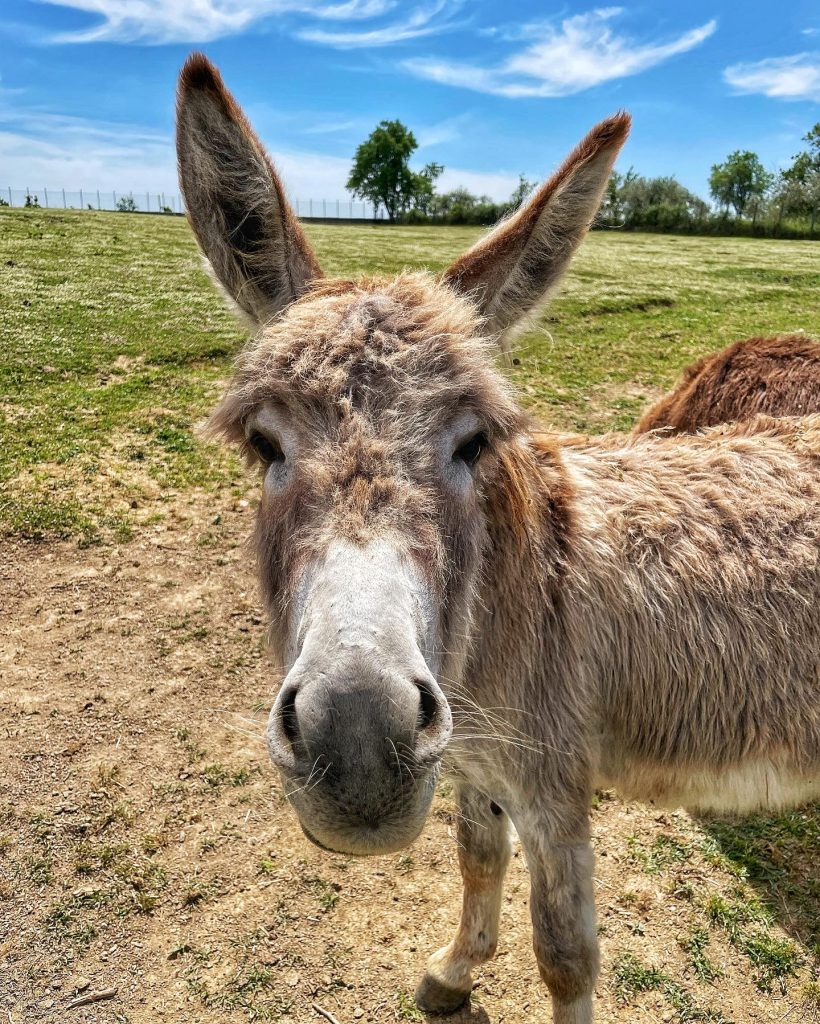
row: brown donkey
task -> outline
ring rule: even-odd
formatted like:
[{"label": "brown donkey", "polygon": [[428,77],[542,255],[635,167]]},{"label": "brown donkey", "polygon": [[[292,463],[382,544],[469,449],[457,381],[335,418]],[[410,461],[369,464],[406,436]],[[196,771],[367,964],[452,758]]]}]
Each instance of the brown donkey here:
[{"label": "brown donkey", "polygon": [[459,857],[464,883],[463,919],[452,943],[433,956],[416,995],[421,1007],[449,1012],[469,996],[472,968],[494,954],[512,820],[529,863],[535,955],[559,1024],[590,1022],[598,962],[588,807],[595,784],[616,785],[624,794],[690,807],[751,809],[820,795],[820,546],[820,418],[756,422],[691,437],[628,436],[562,441],[537,435],[493,361],[493,346],[555,285],[589,226],[630,123],[625,114],[600,123],[524,207],[440,275],[325,281],[266,154],[210,63],[194,55],[181,73],[178,112],[178,162],[192,226],[220,283],[258,328],[211,423],[213,430],[238,444],[258,467],[262,486],[255,541],[274,650],[286,673],[268,723],[268,747],[305,834],[322,847],[352,855],[392,852],[412,841],[423,827],[443,757],[458,777]]},{"label": "brown donkey", "polygon": [[702,358],[686,368],[675,388],[646,411],[635,429],[639,433],[664,427],[670,433],[690,433],[708,426],[748,418],[759,413],[775,416],[802,415],[820,412],[820,343],[801,334],[757,337],[734,343],[717,353]]}]

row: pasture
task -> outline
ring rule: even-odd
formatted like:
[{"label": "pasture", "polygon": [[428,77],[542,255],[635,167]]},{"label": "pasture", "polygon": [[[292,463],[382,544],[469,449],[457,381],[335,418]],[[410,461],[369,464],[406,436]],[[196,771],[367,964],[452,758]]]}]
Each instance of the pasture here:
[{"label": "pasture", "polygon": [[[422,838],[401,855],[365,861],[330,857],[308,845],[285,802],[260,740],[276,682],[265,653],[264,627],[246,546],[255,488],[232,455],[198,440],[193,430],[215,399],[244,337],[206,278],[183,219],[90,213],[0,211],[0,532],[2,536],[0,694],[4,731],[0,759],[0,1008],[10,1021],[321,1021],[317,1005],[344,1023],[423,1020],[410,996],[429,954],[450,937],[460,908],[452,807],[445,780]],[[605,792],[593,810],[599,928],[604,956],[597,1006],[599,1021],[752,1022],[820,1020],[820,824],[815,807],[741,821],[705,819],[628,804]],[[593,432],[627,428],[691,359],[752,333],[819,332],[817,243],[596,233],[587,240],[559,297],[519,341],[510,371],[525,401],[549,427]],[[481,970],[471,1006],[451,1019],[479,1024],[546,1020],[548,1003],[531,954],[526,870],[518,854],[507,881],[498,959]],[[404,266],[441,268],[478,234],[474,229],[312,226],[308,235],[328,273],[395,272]],[[113,987],[116,998],[65,1012],[74,994]]]}]

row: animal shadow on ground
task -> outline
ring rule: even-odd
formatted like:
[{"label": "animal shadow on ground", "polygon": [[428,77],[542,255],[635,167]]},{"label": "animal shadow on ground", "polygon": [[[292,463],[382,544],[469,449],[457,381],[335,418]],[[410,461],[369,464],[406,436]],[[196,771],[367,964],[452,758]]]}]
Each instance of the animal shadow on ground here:
[{"label": "animal shadow on ground", "polygon": [[712,842],[712,855],[723,859],[728,868],[753,886],[763,907],[777,920],[790,935],[811,951],[820,962],[820,877],[816,868],[820,861],[820,804],[808,804],[777,816],[760,814],[745,818],[702,816],[697,821]]},{"label": "animal shadow on ground", "polygon": [[452,1014],[444,1015],[424,1012],[422,1016],[426,1024],[443,1024],[447,1022],[451,1024],[493,1024],[484,1007],[473,1004],[470,999],[464,1005]]}]

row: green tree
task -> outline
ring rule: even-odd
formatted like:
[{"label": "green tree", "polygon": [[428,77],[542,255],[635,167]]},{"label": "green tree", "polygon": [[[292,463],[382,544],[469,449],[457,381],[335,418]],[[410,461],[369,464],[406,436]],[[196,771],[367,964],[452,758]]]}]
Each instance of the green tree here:
[{"label": "green tree", "polygon": [[772,175],[767,172],[756,154],[750,151],[742,151],[738,150],[730,154],[722,164],[716,164],[712,166],[709,182],[711,195],[724,208],[732,207],[738,217],[743,216],[752,198],[762,199],[773,182]]},{"label": "green tree", "polygon": [[414,207],[426,215],[429,211],[435,192],[435,181],[444,172],[444,166],[432,161],[426,165],[420,173],[414,175],[411,200]]},{"label": "green tree", "polygon": [[802,139],[809,144],[808,149],[795,155],[792,167],[786,172],[789,177],[804,182],[813,173],[820,172],[820,122],[817,122]]},{"label": "green tree", "polygon": [[519,174],[519,182],[512,194],[509,201],[509,206],[513,209],[520,207],[533,191],[536,187],[536,183],[529,181],[523,174]]},{"label": "green tree", "polygon": [[775,232],[779,232],[784,218],[790,214],[799,214],[805,211],[805,200],[804,187],[801,182],[793,177],[786,171],[781,171],[777,178],[772,189],[772,201],[776,218],[774,226]]},{"label": "green tree", "polygon": [[[794,155],[792,165],[781,172],[783,184],[778,192],[787,196],[785,211],[810,218],[810,231],[813,235],[820,211],[820,121],[803,136],[803,140],[808,143],[808,149]],[[778,225],[782,217],[782,213],[778,220]]]},{"label": "green tree", "polygon": [[807,178],[804,184],[805,199],[810,219],[810,231],[813,235],[817,222],[820,217],[820,167],[817,167]]},{"label": "green tree", "polygon": [[421,173],[412,171],[408,162],[418,146],[414,134],[398,120],[383,120],[363,143],[357,148],[346,187],[357,197],[371,201],[377,209],[381,204],[385,207],[389,219],[393,221],[410,208],[417,205],[422,209],[426,208],[434,192],[434,182],[444,169],[441,165],[433,163],[427,165]]}]

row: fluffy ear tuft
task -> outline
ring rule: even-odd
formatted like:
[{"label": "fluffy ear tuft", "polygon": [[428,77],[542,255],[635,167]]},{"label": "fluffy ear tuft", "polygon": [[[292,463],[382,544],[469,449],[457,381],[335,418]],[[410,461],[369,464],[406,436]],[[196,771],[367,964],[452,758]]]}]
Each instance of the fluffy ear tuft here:
[{"label": "fluffy ear tuft", "polygon": [[221,94],[225,92],[224,84],[218,71],[202,52],[192,52],[186,60],[180,73],[179,84],[180,95],[183,91],[199,89],[210,89],[217,94]]},{"label": "fluffy ear tuft", "polygon": [[558,169],[516,213],[498,225],[445,271],[443,279],[458,291],[471,297],[486,319],[489,332],[498,335],[500,344],[505,347],[511,330],[520,318],[543,302],[560,279],[597,213],[613,164],[629,133],[631,117],[622,112],[598,124],[582,141]]},{"label": "fluffy ear tuft", "polygon": [[299,223],[286,200],[282,184],[258,138],[224,84],[218,71],[202,53],[194,53],[189,57],[180,73],[177,102],[177,151],[180,181],[192,227],[202,250],[227,294],[255,323],[265,322],[305,291],[310,281],[322,273]]}]

